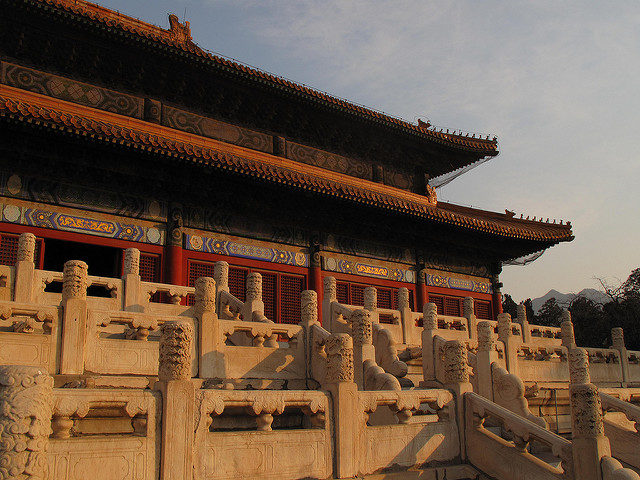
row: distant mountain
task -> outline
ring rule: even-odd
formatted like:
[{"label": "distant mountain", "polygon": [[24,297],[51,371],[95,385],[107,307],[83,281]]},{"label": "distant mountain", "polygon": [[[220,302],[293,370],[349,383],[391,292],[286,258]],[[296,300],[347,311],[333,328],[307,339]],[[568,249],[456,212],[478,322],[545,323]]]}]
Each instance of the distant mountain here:
[{"label": "distant mountain", "polygon": [[535,313],[537,313],[545,302],[551,298],[555,298],[557,303],[561,306],[564,307],[568,306],[576,297],[581,296],[598,303],[606,303],[611,300],[606,294],[601,291],[591,288],[587,288],[576,294],[572,293],[564,294],[553,289],[543,296],[538,298],[532,299],[532,306]]}]

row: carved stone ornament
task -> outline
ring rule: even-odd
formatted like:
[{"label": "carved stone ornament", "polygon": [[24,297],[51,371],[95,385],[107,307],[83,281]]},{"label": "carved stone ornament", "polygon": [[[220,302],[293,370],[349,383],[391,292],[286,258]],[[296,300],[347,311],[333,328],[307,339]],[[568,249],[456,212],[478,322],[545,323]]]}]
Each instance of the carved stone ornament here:
[{"label": "carved stone ornament", "polygon": [[246,286],[246,299],[249,301],[255,299],[262,299],[262,275],[256,272],[254,272],[247,275]]},{"label": "carved stone ornament", "polygon": [[498,314],[497,320],[498,324],[498,337],[503,341],[509,338],[512,334],[512,323],[510,314],[506,313]]},{"label": "carved stone ornament", "polygon": [[53,378],[37,367],[21,366],[0,366],[0,479],[48,479],[48,468],[46,451],[51,428]]},{"label": "carved stone ornament", "polygon": [[521,303],[517,305],[517,319],[518,323],[522,324],[527,321],[527,317],[526,308],[524,304],[525,303]]},{"label": "carved stone ornament", "polygon": [[301,295],[301,319],[304,324],[310,325],[318,323],[318,316],[317,293],[312,290],[304,290]]},{"label": "carved stone ornament", "polygon": [[377,289],[374,287],[366,287],[364,290],[364,309],[371,311],[375,311],[377,308]]},{"label": "carved stone ornament", "polygon": [[477,324],[478,338],[478,351],[494,351],[495,346],[493,326],[490,322],[486,321],[482,321]]},{"label": "carved stone ornament", "polygon": [[140,255],[140,251],[136,248],[129,248],[125,250],[124,257],[123,275],[131,274],[134,275],[139,275]]},{"label": "carved stone ornament", "polygon": [[326,382],[332,383],[345,382],[353,382],[354,377],[353,354],[353,345],[352,338],[347,334],[333,334],[327,338],[325,345],[325,350],[327,357],[327,363]]},{"label": "carved stone ornament", "polygon": [[216,309],[216,284],[214,279],[210,277],[199,277],[195,283],[195,304],[196,308],[199,313],[215,313]]},{"label": "carved stone ornament", "polygon": [[435,330],[438,328],[437,313],[437,307],[435,303],[426,303],[423,308],[423,330]]},{"label": "carved stone ornament", "polygon": [[569,350],[569,359],[570,381],[571,385],[578,384],[586,384],[590,383],[589,358],[587,351],[583,349],[575,348]]},{"label": "carved stone ornament", "polygon": [[398,309],[401,310],[409,309],[410,307],[410,301],[409,292],[408,288],[404,287],[401,287],[398,291]]},{"label": "carved stone ornament", "polygon": [[619,327],[611,328],[611,332],[612,344],[613,348],[621,349],[625,349],[624,333],[623,328]]},{"label": "carved stone ornament", "polygon": [[[569,315],[569,320],[566,320],[561,323],[561,332],[562,344],[568,348],[575,346],[575,341],[574,328]],[[565,319],[564,312],[569,313],[565,310],[563,313],[563,317]]]},{"label": "carved stone ornament", "polygon": [[337,301],[337,283],[335,277],[325,277],[323,281],[324,293],[324,298],[331,302]]},{"label": "carved stone ornament", "polygon": [[446,341],[444,345],[444,375],[446,383],[461,383],[469,381],[469,376],[467,368],[467,351],[464,343],[456,340]]},{"label": "carved stone ornament", "polygon": [[171,321],[163,323],[159,351],[159,381],[182,380],[189,380],[191,377],[191,349],[193,338],[193,326],[187,322]]},{"label": "carved stone ornament", "polygon": [[604,428],[602,416],[602,409],[600,396],[597,387],[589,383],[571,386],[570,392],[571,402],[571,413],[573,425],[572,433],[574,437],[594,437],[604,435]]},{"label": "carved stone ornament", "polygon": [[371,345],[373,340],[371,315],[369,311],[363,309],[359,309],[352,312],[351,319],[354,344],[361,345]]},{"label": "carved stone ornament", "polygon": [[463,316],[466,318],[470,318],[473,314],[474,316],[474,299],[471,297],[465,297],[463,300]]},{"label": "carved stone ornament", "polygon": [[34,258],[36,241],[36,237],[31,233],[22,233],[19,238],[18,243],[17,257],[17,261],[23,261],[34,262]]},{"label": "carved stone ornament", "polygon": [[75,298],[83,300],[86,299],[86,296],[88,284],[88,266],[85,262],[77,260],[71,260],[64,263],[63,278],[62,299],[68,299]]},{"label": "carved stone ornament", "polygon": [[219,261],[214,264],[214,279],[219,290],[220,291],[229,291],[228,283],[229,265],[226,261]]}]

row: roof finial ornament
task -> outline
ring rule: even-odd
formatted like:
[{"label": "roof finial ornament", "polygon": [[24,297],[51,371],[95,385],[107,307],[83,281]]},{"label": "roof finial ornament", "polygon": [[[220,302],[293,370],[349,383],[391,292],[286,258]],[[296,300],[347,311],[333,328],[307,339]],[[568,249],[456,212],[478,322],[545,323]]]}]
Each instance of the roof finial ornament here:
[{"label": "roof finial ornament", "polygon": [[175,14],[170,14],[169,17],[170,28],[169,32],[173,40],[180,44],[185,45],[192,43],[192,39],[190,27],[190,22],[185,21],[183,25]]}]

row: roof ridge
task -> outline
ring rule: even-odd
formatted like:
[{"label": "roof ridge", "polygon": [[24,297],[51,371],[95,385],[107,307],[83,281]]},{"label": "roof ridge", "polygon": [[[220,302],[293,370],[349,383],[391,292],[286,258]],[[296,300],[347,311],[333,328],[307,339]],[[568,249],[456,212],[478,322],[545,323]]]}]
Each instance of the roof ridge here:
[{"label": "roof ridge", "polygon": [[430,123],[420,120],[415,124],[394,116],[349,101],[303,84],[293,81],[199,47],[192,40],[189,21],[181,23],[175,14],[169,14],[170,29],[166,29],[85,0],[31,0],[41,4],[52,5],[115,27],[174,46],[195,55],[209,59],[215,63],[263,80],[292,89],[333,105],[344,108],[354,113],[401,127],[414,133],[455,147],[482,152],[487,156],[497,156],[497,138],[490,139],[488,134],[485,139],[475,134],[456,134],[456,129],[451,133],[446,129],[433,127]]}]

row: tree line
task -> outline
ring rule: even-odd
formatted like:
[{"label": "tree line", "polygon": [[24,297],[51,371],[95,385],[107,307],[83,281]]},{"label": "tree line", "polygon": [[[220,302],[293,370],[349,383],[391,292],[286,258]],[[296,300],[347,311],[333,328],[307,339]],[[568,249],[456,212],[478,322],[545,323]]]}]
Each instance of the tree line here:
[{"label": "tree line", "polygon": [[[592,347],[609,347],[611,343],[610,332],[612,327],[622,327],[624,331],[626,347],[631,350],[640,350],[640,268],[635,268],[624,282],[612,285],[602,279],[598,279],[608,300],[604,302],[597,302],[579,295],[574,297],[568,305],[559,305],[555,298],[551,298],[545,302],[537,313],[534,312],[531,299],[527,299],[524,303],[527,313],[529,323],[556,327],[560,326],[563,307],[570,311],[575,331],[576,342],[579,346]],[[510,314],[514,320],[517,316],[517,305],[508,293],[503,300],[503,311]]]}]

